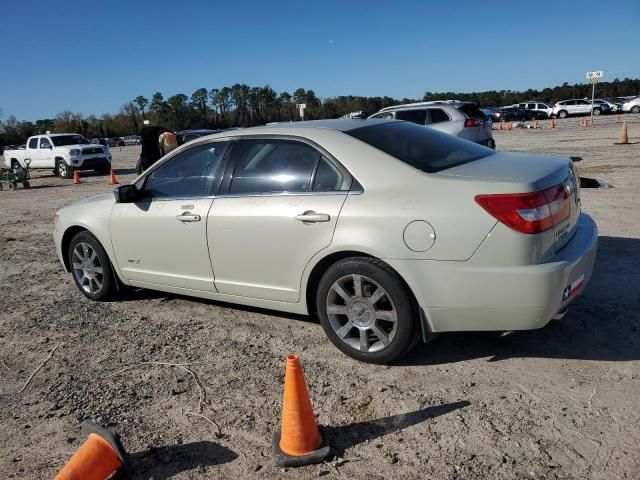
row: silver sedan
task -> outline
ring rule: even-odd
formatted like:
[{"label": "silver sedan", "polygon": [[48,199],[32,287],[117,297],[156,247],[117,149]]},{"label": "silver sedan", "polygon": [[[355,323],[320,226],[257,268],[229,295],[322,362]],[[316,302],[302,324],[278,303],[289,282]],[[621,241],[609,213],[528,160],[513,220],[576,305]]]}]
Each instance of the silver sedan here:
[{"label": "silver sedan", "polygon": [[202,137],[173,151],[130,184],[115,189],[114,193],[88,199],[57,211],[55,223],[55,247],[62,263],[84,295],[98,301],[126,294],[126,286],[145,288],[289,312],[317,315],[329,339],[347,355],[371,363],[392,363],[408,352],[420,340],[427,341],[435,332],[538,329],[565,311],[591,278],[597,243],[597,228],[592,219],[581,211],[575,172],[570,159],[502,153],[408,122],[393,120],[332,120],[251,128]]}]

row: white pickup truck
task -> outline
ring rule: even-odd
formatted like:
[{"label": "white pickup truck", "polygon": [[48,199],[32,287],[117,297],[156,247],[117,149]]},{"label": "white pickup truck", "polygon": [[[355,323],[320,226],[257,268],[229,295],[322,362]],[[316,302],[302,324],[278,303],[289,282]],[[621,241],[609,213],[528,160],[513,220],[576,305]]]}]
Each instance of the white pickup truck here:
[{"label": "white pickup truck", "polygon": [[74,170],[95,170],[101,173],[108,174],[111,168],[111,154],[107,146],[91,144],[85,138],[77,134],[50,134],[33,136],[29,138],[24,149],[5,150],[3,154],[7,168],[15,169],[19,166],[26,168],[26,159],[31,159],[29,169],[51,169],[59,176],[65,178],[72,178]]}]

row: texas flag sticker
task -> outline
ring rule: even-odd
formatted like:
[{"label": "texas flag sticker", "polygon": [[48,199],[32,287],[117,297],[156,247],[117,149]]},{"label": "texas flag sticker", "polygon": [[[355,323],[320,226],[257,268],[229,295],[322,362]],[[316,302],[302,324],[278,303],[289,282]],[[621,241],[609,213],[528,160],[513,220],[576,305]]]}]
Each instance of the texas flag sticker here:
[{"label": "texas flag sticker", "polygon": [[583,285],[584,281],[584,273],[573,282],[569,285],[563,290],[562,299],[563,302],[567,300],[577,292],[579,288]]}]

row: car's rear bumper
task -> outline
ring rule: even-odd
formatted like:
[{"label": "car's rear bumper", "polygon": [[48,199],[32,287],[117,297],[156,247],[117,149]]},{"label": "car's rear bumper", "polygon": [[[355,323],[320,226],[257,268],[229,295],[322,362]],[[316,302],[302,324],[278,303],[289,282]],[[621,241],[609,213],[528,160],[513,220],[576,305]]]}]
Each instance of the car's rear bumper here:
[{"label": "car's rear bumper", "polygon": [[484,265],[480,266],[470,262],[387,260],[405,279],[416,295],[418,302],[425,312],[430,327],[434,332],[455,331],[522,330],[542,328],[559,312],[565,309],[583,290],[591,277],[597,250],[597,228],[595,223],[587,214],[581,214],[574,237],[553,257],[543,264],[514,266]]}]

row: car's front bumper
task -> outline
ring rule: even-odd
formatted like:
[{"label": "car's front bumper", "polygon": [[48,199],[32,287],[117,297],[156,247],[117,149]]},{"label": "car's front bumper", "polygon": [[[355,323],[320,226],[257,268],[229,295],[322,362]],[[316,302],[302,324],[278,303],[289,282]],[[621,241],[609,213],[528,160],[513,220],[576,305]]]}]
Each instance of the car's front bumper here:
[{"label": "car's front bumper", "polygon": [[76,157],[72,157],[70,160],[69,165],[74,168],[78,170],[104,169],[110,167],[110,158],[106,157],[96,157],[88,158]]},{"label": "car's front bumper", "polygon": [[543,264],[512,266],[488,265],[477,265],[472,262],[398,260],[385,260],[403,276],[416,295],[418,302],[425,312],[430,327],[434,332],[457,331],[525,330],[543,327],[559,312],[565,309],[583,290],[591,277],[597,250],[597,228],[595,223],[587,214],[581,214],[574,237],[553,257]]}]

